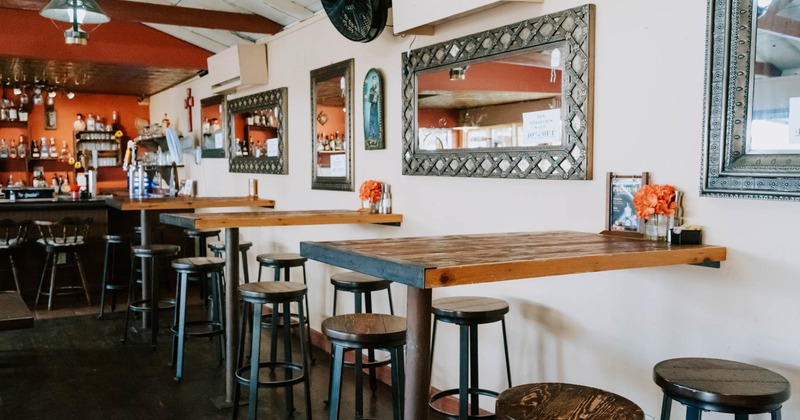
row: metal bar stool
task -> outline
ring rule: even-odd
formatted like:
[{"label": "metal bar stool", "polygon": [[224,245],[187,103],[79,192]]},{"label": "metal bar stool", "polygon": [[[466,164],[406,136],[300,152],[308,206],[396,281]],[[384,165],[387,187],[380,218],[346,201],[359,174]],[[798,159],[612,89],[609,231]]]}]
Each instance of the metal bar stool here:
[{"label": "metal bar stool", "polygon": [[0,222],[0,256],[4,256],[8,258],[9,264],[9,268],[0,269],[0,271],[11,271],[16,291],[21,295],[21,289],[17,270],[14,259],[14,254],[24,247],[27,242],[27,236],[28,228],[31,222],[27,221],[17,222],[10,219],[2,219]]},{"label": "metal bar stool", "polygon": [[[174,301],[170,300],[163,301],[160,299],[159,286],[160,274],[156,267],[159,260],[175,257],[180,251],[180,245],[152,244],[148,246],[132,246],[131,251],[131,272],[128,289],[128,301],[122,343],[126,343],[130,316],[131,312],[143,312],[151,314],[151,345],[155,346],[157,342],[158,326],[158,314],[160,310],[174,308]],[[144,263],[149,263],[151,276],[150,283],[150,299],[134,300],[134,292],[136,280],[135,271],[137,264],[137,258],[141,258]]]},{"label": "metal bar stool", "polygon": [[790,396],[790,384],[786,378],[770,370],[749,364],[726,360],[705,358],[679,358],[662,361],[656,364],[653,370],[653,380],[663,391],[661,420],[670,420],[672,399],[686,405],[686,420],[700,420],[703,411],[707,411],[734,414],[736,420],[746,420],[750,414],[770,413],[772,420],[781,420],[781,406]]},{"label": "metal bar stool", "polygon": [[101,289],[101,298],[98,319],[102,319],[104,315],[105,305],[105,300],[107,292],[111,292],[111,311],[114,312],[116,307],[116,291],[127,289],[128,285],[125,283],[119,283],[114,281],[117,265],[116,263],[118,247],[124,245],[130,246],[133,240],[132,235],[104,235],[105,245],[105,251]]},{"label": "metal bar stool", "polygon": [[[337,316],[337,296],[339,291],[353,293],[354,295],[354,313],[372,313],[372,292],[386,290],[388,294],[388,300],[391,315],[394,315],[393,302],[391,292],[391,281],[360,273],[354,272],[342,272],[333,274],[330,279],[330,283],[334,286],[333,305],[333,316]],[[381,366],[388,365],[391,360],[376,361],[374,349],[368,349],[368,361],[363,363],[363,367],[367,368],[370,373],[370,389],[374,391],[377,387],[376,373],[375,368]],[[332,379],[329,378],[329,388],[328,393],[330,398]],[[355,365],[349,362],[345,362],[345,366],[350,367]],[[330,374],[331,378],[333,374],[333,364],[331,364]],[[331,348],[331,356],[335,352]],[[363,307],[362,300],[365,305],[365,311]]]},{"label": "metal bar stool", "polygon": [[[178,275],[176,290],[177,299],[174,314],[174,323],[171,330],[173,334],[172,362],[176,369],[175,381],[182,379],[185,337],[218,337],[218,354],[221,361],[223,359],[224,337],[224,326],[222,310],[222,277],[225,264],[225,260],[221,258],[209,257],[193,257],[173,260],[171,265]],[[186,295],[188,283],[191,277],[203,279],[209,276],[211,277],[211,295],[212,305],[210,318],[205,320],[186,321],[186,315],[187,300]],[[193,328],[199,326],[203,328],[197,329]]]},{"label": "metal bar stool", "polygon": [[[429,405],[436,411],[450,418],[457,418],[461,420],[485,418],[493,418],[495,415],[480,415],[479,396],[497,397],[499,392],[479,388],[478,325],[488,323],[501,322],[502,328],[508,386],[511,387],[511,378],[506,329],[504,315],[510,310],[507,302],[495,298],[472,296],[464,297],[451,297],[434,300],[431,305],[434,318],[431,347],[431,367],[432,371],[437,325],[439,321],[456,324],[460,326],[460,350],[459,387],[454,389],[446,389],[431,395]],[[459,410],[457,414],[446,412],[435,405],[436,401],[450,395],[458,395],[459,403]]]},{"label": "metal bar stool", "polygon": [[[307,259],[295,253],[266,253],[257,255],[257,261],[259,265],[258,281],[261,282],[262,269],[265,267],[274,269],[274,281],[281,281],[281,268],[284,273],[283,280],[287,282],[291,281],[290,276],[290,269],[294,267],[302,267],[303,277],[303,284],[307,285],[305,265]],[[277,329],[271,326],[276,325],[266,319],[261,325],[272,328],[271,360],[275,361]],[[308,300],[305,300],[306,310],[306,327],[308,327],[308,341],[311,342],[310,329],[310,324],[308,318],[309,313]],[[314,360],[313,353],[309,350],[309,355],[312,361]],[[273,308],[274,312],[279,310],[277,303]],[[297,314],[292,314],[294,318]]]},{"label": "metal bar stool", "polygon": [[[403,420],[404,382],[404,371],[403,348],[406,343],[406,319],[392,315],[364,313],[340,315],[328,318],[322,324],[322,331],[334,347],[333,372],[333,383],[330,403],[329,420],[335,420],[339,418],[344,349],[380,349],[388,351],[391,356],[392,376],[393,420]],[[360,419],[363,414],[363,399],[362,392],[363,386],[361,358],[356,357],[354,362],[356,379],[356,417]]]},{"label": "metal bar stool", "polygon": [[[252,246],[252,242],[246,241],[240,241],[239,246],[239,250],[241,255],[241,259],[240,259],[243,272],[244,283],[246,284],[249,283],[249,272],[248,265],[247,252]],[[213,252],[214,257],[222,258],[225,251],[226,244],[223,242],[217,242],[215,243],[208,244],[208,249]]]},{"label": "metal bar stool", "polygon": [[[214,230],[201,230],[187,229],[185,232],[187,239],[191,239],[193,243],[197,244],[197,257],[203,257],[207,256],[207,242],[208,238],[216,237],[218,241],[221,230],[218,229]],[[200,286],[200,293],[201,299],[206,307],[208,307],[208,303],[207,280],[199,282]],[[194,246],[192,249],[188,256],[192,256],[194,253]]]},{"label": "metal bar stool", "polygon": [[[240,285],[238,289],[245,308],[242,313],[239,347],[233,405],[233,419],[237,419],[241,384],[249,387],[249,396],[248,419],[252,420],[256,418],[257,408],[257,390],[261,387],[286,387],[286,404],[287,414],[294,413],[293,385],[304,382],[306,418],[312,419],[309,358],[310,342],[306,340],[306,335],[299,331],[299,336],[302,362],[299,364],[292,361],[292,351],[291,328],[284,328],[284,360],[278,361],[260,362],[261,313],[263,305],[283,305],[282,315],[285,325],[289,324],[291,315],[289,307],[292,302],[298,302],[298,311],[299,325],[306,325],[302,302],[306,299],[307,289],[305,285],[289,282],[259,282]],[[278,369],[284,370],[284,380],[275,378],[270,381],[261,381],[259,373],[261,368]],[[251,328],[251,342],[250,365],[242,365],[246,331],[248,324]],[[273,323],[277,323],[278,312],[273,310],[272,317]],[[249,315],[252,322],[245,322]]]},{"label": "metal bar stool", "polygon": [[[79,294],[83,292],[89,305],[91,305],[91,300],[88,291],[84,270],[80,258],[80,252],[86,250],[86,239],[93,219],[91,218],[66,217],[57,222],[47,221],[34,221],[42,237],[36,241],[43,247],[47,253],[35,302],[37,306],[41,296],[48,296],[48,311],[52,306],[53,295]],[[56,287],[55,285],[59,265],[63,268],[68,267],[77,268],[81,283],[81,287],[75,284],[73,274],[73,285]],[[50,268],[50,283],[48,291],[43,290],[44,282],[48,268]],[[59,264],[59,255],[65,255],[63,264]]]},{"label": "metal bar stool", "polygon": [[624,397],[600,389],[565,383],[536,383],[522,385],[507,389],[500,394],[496,402],[496,420],[570,419],[593,420],[644,420],[644,414],[640,407]]}]

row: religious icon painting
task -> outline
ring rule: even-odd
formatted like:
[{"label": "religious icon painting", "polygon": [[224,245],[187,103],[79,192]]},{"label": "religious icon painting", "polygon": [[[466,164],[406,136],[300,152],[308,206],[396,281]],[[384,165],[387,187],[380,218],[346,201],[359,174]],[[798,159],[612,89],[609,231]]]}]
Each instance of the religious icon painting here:
[{"label": "religious icon painting", "polygon": [[364,80],[363,89],[363,113],[365,148],[367,150],[379,150],[385,148],[383,120],[383,84],[382,77],[379,71],[373,68],[368,71]]}]

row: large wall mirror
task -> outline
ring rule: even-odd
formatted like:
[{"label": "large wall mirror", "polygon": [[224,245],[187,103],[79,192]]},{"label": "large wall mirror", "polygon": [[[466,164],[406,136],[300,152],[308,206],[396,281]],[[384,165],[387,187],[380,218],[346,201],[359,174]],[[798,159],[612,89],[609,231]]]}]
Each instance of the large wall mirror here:
[{"label": "large wall mirror", "polygon": [[591,179],[593,40],[593,4],[579,7],[416,49],[403,54],[403,174],[414,175],[554,179]]},{"label": "large wall mirror", "polygon": [[201,117],[202,121],[201,134],[201,154],[203,158],[225,158],[225,142],[222,127],[222,112],[224,95],[217,95],[212,97],[201,99]]},{"label": "large wall mirror", "polygon": [[312,189],[354,191],[353,172],[353,148],[352,141],[353,113],[353,59],[351,59],[311,71],[311,97],[312,111],[311,115],[312,137]]},{"label": "large wall mirror", "polygon": [[800,200],[800,0],[709,0],[704,139],[704,150],[701,195],[746,198]]},{"label": "large wall mirror", "polygon": [[229,161],[230,172],[277,174],[288,174],[288,158],[287,129],[288,125],[286,117],[287,88],[280,88],[227,101],[227,130]]}]

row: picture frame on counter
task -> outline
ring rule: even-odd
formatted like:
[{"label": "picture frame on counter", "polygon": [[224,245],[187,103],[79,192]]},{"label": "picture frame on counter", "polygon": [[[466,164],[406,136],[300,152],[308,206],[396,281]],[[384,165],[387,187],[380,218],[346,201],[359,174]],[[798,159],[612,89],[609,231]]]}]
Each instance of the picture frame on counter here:
[{"label": "picture frame on counter", "polygon": [[638,175],[623,175],[610,172],[607,173],[606,214],[605,216],[606,220],[605,227],[606,231],[616,232],[643,233],[643,222],[637,218],[635,209],[633,203],[633,198],[636,191],[644,185],[649,184],[649,172],[644,172]]}]

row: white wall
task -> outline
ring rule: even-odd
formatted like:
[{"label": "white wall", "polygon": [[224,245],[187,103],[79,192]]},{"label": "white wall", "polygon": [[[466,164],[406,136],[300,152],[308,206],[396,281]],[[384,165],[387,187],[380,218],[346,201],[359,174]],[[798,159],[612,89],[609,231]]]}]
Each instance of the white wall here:
[{"label": "white wall", "polygon": [[[637,0],[596,0],[594,179],[590,181],[552,181],[401,176],[401,51],[583,4],[572,0],[549,0],[542,4],[510,4],[437,27],[435,37],[394,37],[389,29],[371,44],[349,43],[323,17],[315,18],[269,40],[270,84],[241,94],[288,86],[289,176],[228,174],[226,159],[207,159],[198,167],[187,161],[187,176],[200,180],[200,195],[245,195],[248,177],[259,178],[260,196],[277,199],[277,209],[358,208],[357,192],[311,191],[311,129],[309,71],[344,59],[355,58],[356,93],[368,69],[379,68],[385,76],[386,150],[364,151],[362,129],[355,130],[355,187],[368,178],[392,183],[395,212],[405,214],[402,227],[344,225],[241,230],[244,239],[255,241],[254,253],[299,250],[299,241],[561,229],[595,232],[604,229],[605,172],[650,173],[654,183],[670,183],[684,191],[687,221],[705,226],[704,242],[728,246],[728,260],[721,269],[681,266],[552,277],[435,290],[434,296],[481,294],[507,299],[512,307],[509,319],[513,379],[516,384],[539,381],[564,381],[605,388],[634,400],[650,415],[659,414],[661,393],[651,380],[653,365],[666,358],[689,356],[718,357],[753,363],[778,371],[795,384],[799,384],[800,317],[797,246],[800,224],[793,221],[800,203],[700,198],[698,193],[702,131],[706,3],[699,0],[677,0],[668,4]],[[331,312],[331,289],[327,279],[334,268],[310,261],[308,270],[313,324],[317,327]],[[488,388],[504,388],[499,327],[482,329],[483,383]],[[183,115],[184,85],[151,98],[152,117],[159,121],[164,112]],[[442,388],[457,385],[456,358],[438,357],[432,385]],[[456,352],[455,327],[441,334],[438,355]],[[786,405],[783,418],[800,418],[800,399],[795,398]],[[393,285],[397,307],[405,308],[404,285]],[[191,83],[198,101],[208,90],[200,79]],[[361,103],[356,104],[356,127],[362,127]],[[676,403],[674,418],[684,412]],[[711,413],[706,419],[729,418]]]}]

